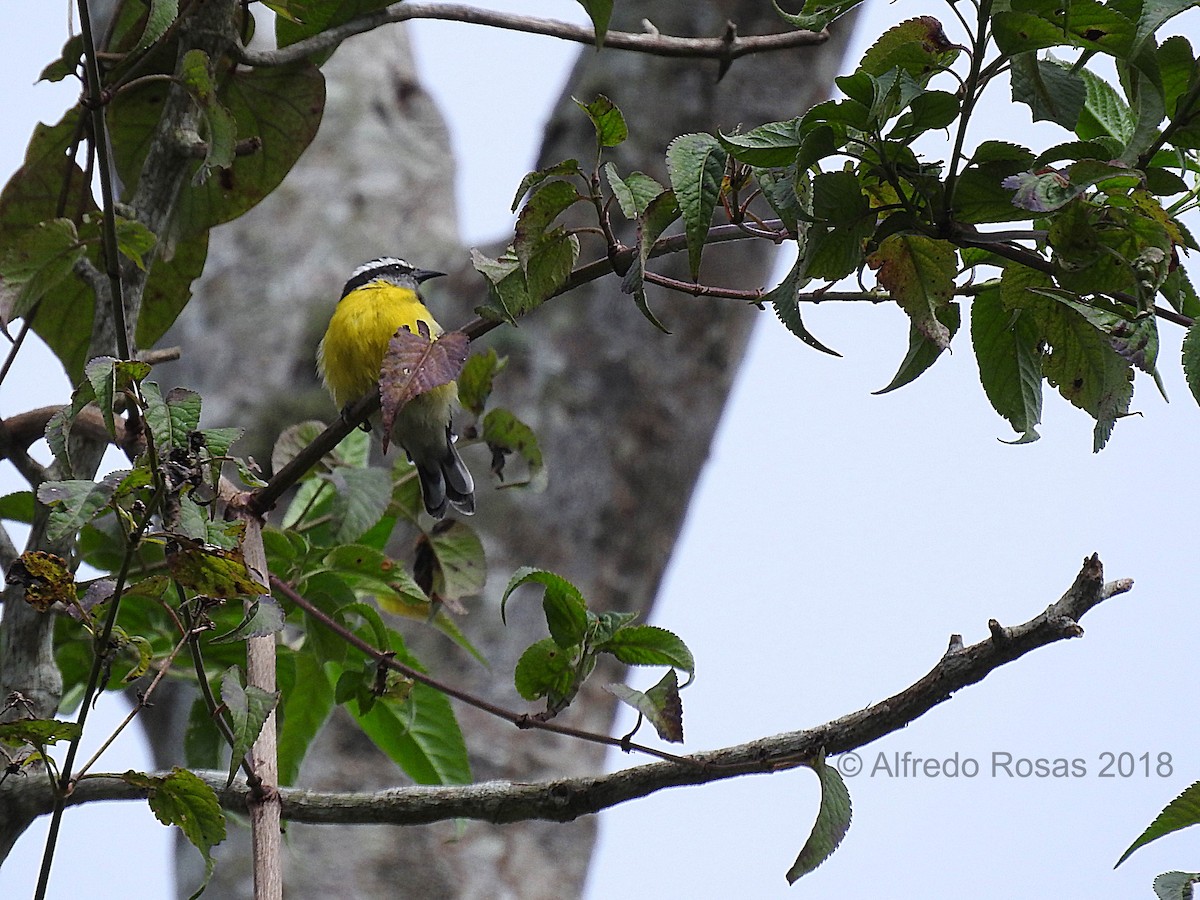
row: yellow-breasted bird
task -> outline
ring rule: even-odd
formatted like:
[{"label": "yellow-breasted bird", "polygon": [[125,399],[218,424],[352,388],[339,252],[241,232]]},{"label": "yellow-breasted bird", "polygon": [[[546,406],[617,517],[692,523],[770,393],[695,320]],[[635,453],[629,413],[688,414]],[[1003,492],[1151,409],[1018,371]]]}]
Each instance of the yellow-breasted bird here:
[{"label": "yellow-breasted bird", "polygon": [[[434,339],[443,331],[419,296],[419,284],[444,273],[416,268],[403,259],[383,256],[360,265],[350,275],[317,353],[317,368],[336,405],[342,410],[376,388],[389,340],[402,327],[416,334],[422,321]],[[457,383],[449,382],[411,399],[397,415],[392,432],[394,440],[402,445],[417,469],[425,508],[432,517],[441,518],[449,505],[465,515],[474,513],[474,481],[454,446],[451,425],[452,409],[457,396]]]}]

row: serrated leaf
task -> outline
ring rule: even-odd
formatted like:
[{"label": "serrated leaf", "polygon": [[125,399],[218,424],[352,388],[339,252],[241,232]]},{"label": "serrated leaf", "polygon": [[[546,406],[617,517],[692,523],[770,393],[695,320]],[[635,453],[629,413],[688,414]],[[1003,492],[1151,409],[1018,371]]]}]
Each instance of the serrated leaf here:
[{"label": "serrated leaf", "polygon": [[1194,398],[1200,405],[1200,324],[1193,324],[1188,330],[1183,341],[1182,352],[1182,366],[1188,386]]},{"label": "serrated leaf", "polygon": [[150,7],[147,14],[145,27],[137,43],[131,52],[136,55],[149,47],[165,34],[168,29],[178,16],[178,0],[150,0]]},{"label": "serrated leaf", "polygon": [[849,792],[841,776],[835,767],[826,765],[823,752],[811,764],[819,779],[821,787],[821,800],[817,818],[809,837],[793,865],[786,874],[789,884],[794,884],[796,880],[814,870],[835,851],[845,836],[851,823],[852,810]]},{"label": "serrated leaf", "polygon": [[477,353],[469,356],[457,380],[460,405],[478,417],[482,415],[492,391],[495,378],[507,365],[508,358],[499,356],[494,348],[490,348],[484,353]]},{"label": "serrated leaf", "polygon": [[1175,831],[1200,823],[1200,782],[1195,782],[1188,787],[1166,806],[1145,830],[1124,852],[1116,863],[1117,868],[1134,852],[1141,847]]},{"label": "serrated leaf", "polygon": [[596,645],[595,650],[611,653],[621,662],[631,665],[663,665],[675,667],[693,677],[695,670],[694,657],[683,641],[671,631],[653,625],[627,625],[616,630],[608,640]]},{"label": "serrated leaf", "polygon": [[284,627],[285,613],[277,600],[271,595],[263,594],[256,598],[245,612],[242,621],[233,629],[221,635],[213,637],[210,642],[214,644],[230,643],[280,632]]},{"label": "serrated leaf", "polygon": [[230,668],[222,675],[220,693],[222,702],[228,711],[234,739],[226,787],[231,785],[241,763],[251,749],[279,698],[279,692],[270,693],[254,685],[242,686],[240,670],[235,666]]},{"label": "serrated leaf", "polygon": [[[892,380],[884,388],[871,393],[880,395],[888,393],[910,383],[926,371],[946,351],[918,328],[915,323],[910,322],[908,350]],[[935,314],[939,323],[947,329],[949,341],[956,334],[961,322],[961,314],[958,304],[951,302],[937,309]]]},{"label": "serrated leaf", "polygon": [[1193,886],[1200,881],[1200,873],[1190,873],[1174,871],[1159,874],[1154,880],[1153,887],[1158,900],[1193,900],[1194,894]]},{"label": "serrated leaf", "polygon": [[530,259],[541,243],[557,238],[555,232],[548,233],[549,227],[558,216],[583,198],[571,183],[559,180],[549,180],[537,187],[530,195],[516,221],[513,249],[524,270],[528,273]]},{"label": "serrated leaf", "polygon": [[529,190],[541,184],[548,179],[582,175],[582,171],[577,160],[569,159],[549,167],[526,174],[519,186],[509,211],[515,212],[521,201]]},{"label": "serrated leaf", "polygon": [[216,794],[211,787],[190,771],[176,767],[164,778],[153,778],[150,784],[138,784],[137,773],[127,772],[123,778],[132,784],[149,787],[149,805],[157,819],[165,825],[177,825],[191,844],[201,852],[206,864],[204,884],[208,884],[214,865],[210,849],[223,841],[226,835],[225,818]]},{"label": "serrated leaf", "polygon": [[574,681],[574,656],[562,648],[550,637],[532,644],[521,654],[514,671],[514,685],[521,697],[530,702],[546,697],[555,706],[572,693]]},{"label": "serrated leaf", "polygon": [[628,138],[628,128],[622,113],[609,98],[601,94],[589,103],[583,103],[577,99],[573,100],[588,116],[594,126],[599,148],[616,147]]},{"label": "serrated leaf", "polygon": [[53,83],[61,81],[79,71],[82,59],[83,49],[83,34],[74,34],[66,41],[59,59],[47,65],[40,74],[38,81],[45,81]]},{"label": "serrated leaf", "polygon": [[605,689],[643,715],[651,723],[662,740],[674,743],[683,743],[683,714],[679,690],[678,677],[674,669],[669,669],[660,681],[644,693],[620,684],[605,685]]},{"label": "serrated leaf", "polygon": [[103,512],[125,473],[117,472],[107,476],[100,482],[78,480],[46,482],[39,486],[37,494],[40,503],[52,507],[46,536],[57,542],[76,534],[84,525]]},{"label": "serrated leaf", "polygon": [[811,347],[818,350],[840,358],[841,354],[826,346],[808,331],[801,318],[799,303],[799,292],[811,281],[805,274],[806,260],[800,255],[782,282],[763,297],[762,302],[770,304],[779,320],[789,331]]},{"label": "serrated leaf", "polygon": [[1036,53],[1025,53],[1012,58],[1011,88],[1013,101],[1029,105],[1034,121],[1052,121],[1071,131],[1075,129],[1087,97],[1087,89],[1083,79],[1070,68],[1051,59],[1036,59]]},{"label": "serrated leaf", "polygon": [[858,71],[878,78],[897,69],[923,83],[927,82],[933,73],[951,65],[962,49],[948,39],[939,20],[931,16],[919,16],[898,24],[885,31],[865,53],[860,63]]},{"label": "serrated leaf", "polygon": [[629,269],[622,280],[621,291],[628,294],[635,294],[643,289],[646,262],[655,243],[661,235],[680,215],[680,209],[673,191],[668,190],[661,193],[648,203],[642,214],[638,217],[637,242],[637,252]]},{"label": "serrated leaf", "polygon": [[664,187],[652,177],[641,172],[633,172],[624,178],[619,177],[615,166],[611,162],[605,164],[604,171],[612,192],[627,219],[634,220],[644,213],[651,202],[664,192]]},{"label": "serrated leaf", "polygon": [[703,251],[721,189],[727,158],[727,154],[717,139],[707,133],[684,134],[671,141],[667,150],[667,164],[672,188],[684,221],[687,240],[690,272],[693,281],[697,281]]},{"label": "serrated leaf", "polygon": [[1081,69],[1077,74],[1083,80],[1086,90],[1086,100],[1075,127],[1077,136],[1086,141],[1109,135],[1124,144],[1132,137],[1136,123],[1136,118],[1123,97],[1112,86],[1088,69]]},{"label": "serrated leaf", "polygon": [[383,449],[386,454],[393,425],[401,410],[414,398],[453,381],[462,369],[469,351],[469,338],[461,331],[446,332],[432,341],[424,322],[418,322],[418,326],[424,333],[415,334],[402,327],[390,340],[382,364],[379,389],[382,403]]},{"label": "serrated leaf", "polygon": [[7,329],[8,324],[15,319],[27,317],[34,306],[72,274],[73,267],[84,256],[85,248],[81,243],[74,223],[68,219],[59,218],[40,223],[20,231],[12,237],[12,241],[0,257],[0,328]]},{"label": "serrated leaf", "polygon": [[336,487],[330,508],[333,529],[332,542],[342,544],[355,542],[380,521],[390,505],[392,494],[392,479],[389,471],[378,468],[352,468],[343,466],[335,469],[326,476]]},{"label": "serrated leaf", "polygon": [[729,135],[718,133],[718,140],[727,153],[740,161],[756,167],[786,167],[794,162],[801,145],[802,137],[798,129],[802,119],[797,118],[789,120],[764,124],[747,132]]},{"label": "serrated leaf", "polygon": [[1038,332],[1032,315],[1016,310],[1005,310],[998,288],[982,292],[973,301],[971,311],[971,335],[982,385],[994,409],[1009,422],[1015,431],[1031,440],[1036,437],[1036,426],[1040,423],[1042,407],[1042,374]]},{"label": "serrated leaf", "polygon": [[566,648],[578,645],[583,641],[588,625],[587,605],[578,589],[564,578],[546,570],[529,567],[521,567],[512,576],[502,596],[501,605],[502,620],[505,620],[506,603],[513,592],[523,584],[536,583],[543,587],[543,608],[551,635],[559,647]]},{"label": "serrated leaf", "polygon": [[838,0],[828,3],[817,0],[806,0],[800,13],[788,13],[780,7],[777,0],[772,0],[772,4],[777,14],[785,21],[797,28],[813,31],[821,31],[839,17],[859,5],[863,0]]},{"label": "serrated leaf", "polygon": [[958,255],[952,244],[918,235],[894,234],[885,239],[867,261],[871,268],[876,270],[879,283],[888,291],[910,318],[917,330],[942,351],[948,347],[951,335],[949,328],[938,319],[937,312],[948,304],[953,294]]}]

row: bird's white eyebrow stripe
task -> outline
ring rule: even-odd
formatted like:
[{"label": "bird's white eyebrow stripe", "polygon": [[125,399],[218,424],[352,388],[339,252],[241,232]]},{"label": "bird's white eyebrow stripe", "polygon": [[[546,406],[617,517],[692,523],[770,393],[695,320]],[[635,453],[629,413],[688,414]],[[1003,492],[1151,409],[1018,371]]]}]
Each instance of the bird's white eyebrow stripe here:
[{"label": "bird's white eyebrow stripe", "polygon": [[380,277],[388,274],[399,275],[410,275],[414,270],[413,266],[403,259],[394,257],[382,257],[363,264],[352,272],[341,293],[342,298],[357,289],[366,285]]}]

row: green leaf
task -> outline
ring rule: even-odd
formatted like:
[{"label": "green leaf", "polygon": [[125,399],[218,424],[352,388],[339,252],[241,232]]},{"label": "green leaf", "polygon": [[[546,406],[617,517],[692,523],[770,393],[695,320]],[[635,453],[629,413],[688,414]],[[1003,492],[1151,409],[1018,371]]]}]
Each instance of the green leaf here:
[{"label": "green leaf", "polygon": [[812,214],[811,208],[812,198],[811,184],[806,175],[794,165],[783,169],[756,169],[755,174],[759,187],[768,203],[789,233],[800,239]]},{"label": "green leaf", "polygon": [[1166,806],[1138,838],[1126,849],[1115,865],[1120,866],[1131,854],[1141,847],[1161,837],[1187,827],[1200,823],[1200,782],[1194,782]]},{"label": "green leaf", "polygon": [[697,280],[704,247],[721,190],[727,156],[717,139],[708,134],[697,133],[682,135],[671,141],[667,151],[667,164],[673,191],[685,224],[690,270],[693,281]]},{"label": "green leaf", "polygon": [[772,0],[772,4],[777,14],[785,21],[797,28],[812,31],[822,31],[837,18],[859,5],[863,0],[836,0],[828,4],[820,0],[806,0],[800,13],[794,14],[784,11],[779,5],[777,0]]},{"label": "green leaf", "polygon": [[660,681],[644,693],[622,684],[610,684],[605,686],[606,690],[635,709],[649,720],[662,740],[680,744],[684,741],[682,708],[679,692],[678,677],[674,669],[669,669]]},{"label": "green leaf", "polygon": [[[414,683],[407,703],[411,706],[402,716],[402,704],[389,700],[377,701],[367,713],[355,713],[353,706],[348,708],[367,736],[417,784],[467,784],[472,780],[465,743],[448,699],[444,694],[419,683]],[[402,661],[412,665],[416,661],[402,656]]]},{"label": "green leaf", "polygon": [[1012,61],[1011,87],[1013,101],[1029,105],[1034,121],[1051,121],[1073,131],[1085,104],[1087,89],[1083,79],[1070,68],[1054,60],[1036,58],[1036,52],[1017,55]]},{"label": "green leaf", "polygon": [[1066,304],[1031,291],[1048,286],[1046,276],[1013,267],[1005,270],[1001,280],[1002,299],[1008,309],[1029,309],[1034,316],[1041,339],[1050,345],[1050,350],[1043,360],[1043,372],[1048,381],[1071,403],[1089,413],[1096,420],[1093,449],[1098,452],[1106,444],[1116,420],[1128,413],[1133,391],[1132,368],[1110,345],[1107,335],[1077,310]]},{"label": "green leaf", "polygon": [[635,294],[643,289],[646,262],[650,256],[651,250],[663,231],[679,217],[680,209],[673,190],[664,191],[649,202],[638,220],[637,253],[621,284],[622,293]]},{"label": "green leaf", "polygon": [[428,536],[428,541],[435,563],[433,586],[434,593],[440,598],[453,601],[480,594],[483,590],[486,580],[486,558],[482,542],[475,530],[461,521],[452,520],[438,524]]},{"label": "green leaf", "polygon": [[923,84],[936,72],[948,66],[955,60],[962,49],[947,38],[939,21],[931,16],[920,16],[891,27],[866,51],[857,70],[878,78],[898,69]]},{"label": "green leaf", "polygon": [[799,292],[811,281],[805,274],[805,259],[801,256],[796,261],[783,281],[762,298],[762,302],[770,304],[779,320],[790,332],[798,337],[810,347],[837,357],[842,355],[823,344],[808,331],[801,318],[799,300]]},{"label": "green leaf", "polygon": [[852,810],[849,792],[841,776],[836,768],[825,764],[823,751],[811,764],[819,779],[821,787],[821,800],[817,818],[809,837],[793,865],[786,874],[789,884],[794,884],[799,878],[815,869],[835,851],[845,836],[851,823]]},{"label": "green leaf", "polygon": [[623,179],[618,174],[615,166],[611,162],[605,164],[604,171],[614,196],[617,199],[623,213],[628,219],[635,220],[645,212],[652,201],[664,192],[663,186],[652,177],[641,172],[633,172]]},{"label": "green leaf", "polygon": [[1187,384],[1198,404],[1200,404],[1200,324],[1194,324],[1188,328],[1183,342],[1182,353],[1182,364]]},{"label": "green leaf", "polygon": [[[201,173],[229,159],[221,176],[187,184],[178,197],[170,240],[161,234],[159,238],[173,244],[242,215],[276,188],[315,135],[323,113],[325,99],[324,78],[316,67],[307,63],[293,66],[237,69],[225,74],[207,107],[207,139],[211,149],[217,145],[222,158],[196,161],[196,172]],[[160,82],[151,82],[119,93],[110,106],[108,120],[113,136],[114,153],[119,175],[130,193],[135,189],[150,141],[159,125],[169,86]],[[235,142],[246,142],[247,152],[227,156]]]},{"label": "green leaf", "polygon": [[812,214],[814,218],[838,226],[851,225],[863,219],[870,211],[869,201],[863,192],[859,179],[852,171],[836,171],[818,174],[813,180],[813,189]]},{"label": "green leaf", "polygon": [[575,103],[587,114],[594,127],[599,147],[602,148],[618,146],[628,138],[628,128],[621,112],[608,97],[601,94],[588,104],[573,98]]},{"label": "green leaf", "polygon": [[512,593],[520,586],[530,583],[540,584],[544,587],[543,608],[551,635],[559,647],[568,648],[580,644],[585,636],[588,624],[587,605],[578,589],[564,578],[548,571],[529,567],[521,567],[512,576],[502,596],[501,605],[502,620],[505,620],[506,603]]},{"label": "green leaf", "polygon": [[40,503],[52,507],[46,534],[51,540],[58,541],[74,536],[81,528],[105,510],[125,473],[115,471],[99,482],[79,480],[43,482],[38,489],[37,495]]},{"label": "green leaf", "polygon": [[717,136],[721,146],[730,155],[742,162],[759,167],[785,167],[793,163],[800,148],[802,138],[798,128],[802,119],[796,118],[787,121],[768,123],[746,132],[727,135],[719,132]]},{"label": "green leaf", "polygon": [[38,81],[45,81],[53,83],[61,81],[77,72],[81,65],[83,50],[83,34],[74,34],[66,42],[59,58],[45,67],[40,74]]},{"label": "green leaf", "polygon": [[1188,873],[1175,871],[1160,874],[1154,879],[1153,887],[1158,900],[1193,900],[1194,894],[1193,886],[1200,881],[1200,873]]},{"label": "green leaf", "polygon": [[457,380],[459,400],[462,407],[477,416],[482,415],[493,389],[494,380],[507,365],[508,358],[499,356],[494,348],[490,348],[484,353],[475,353],[470,356]]},{"label": "green leaf", "polygon": [[514,684],[521,697],[530,702],[546,697],[552,706],[556,706],[573,694],[575,687],[575,667],[573,655],[561,647],[550,637],[535,643],[526,649],[517,662],[514,673]]},{"label": "green leaf", "polygon": [[957,271],[957,256],[954,246],[948,242],[910,234],[894,234],[885,239],[867,261],[871,268],[877,270],[877,279],[909,316],[917,330],[942,351],[949,346],[951,331],[938,317],[938,311],[949,303],[954,291],[954,277]]},{"label": "green leaf", "polygon": [[[131,772],[125,773],[124,780],[136,785],[149,787],[149,805],[157,819],[165,825],[177,825],[191,844],[203,854],[206,866],[203,884],[207,885],[214,867],[214,861],[211,856],[211,848],[223,841],[226,835],[225,818],[215,791],[190,771],[176,767],[164,778],[151,778]],[[153,782],[146,786],[145,781]]]},{"label": "green leaf", "polygon": [[178,0],[151,0],[144,29],[132,53],[137,54],[149,47],[161,38],[178,16]]},{"label": "green leaf", "polygon": [[340,544],[351,543],[357,540],[378,522],[387,510],[391,501],[392,483],[390,472],[379,468],[353,468],[342,466],[333,470],[327,477],[337,489],[333,497],[330,513],[333,519],[333,543]]},{"label": "green leaf", "polygon": [[583,198],[571,183],[559,180],[551,180],[543,183],[532,192],[517,218],[513,249],[524,270],[528,273],[530,257],[546,241],[559,239],[562,229],[547,230],[558,216]]},{"label": "green leaf", "polygon": [[174,246],[173,254],[167,259],[159,258],[155,261],[144,291],[141,310],[136,325],[136,341],[138,346],[149,347],[157,343],[174,323],[191,296],[191,284],[201,275],[207,256],[208,236],[206,232],[178,239]]},{"label": "green leaf", "polygon": [[19,491],[0,496],[0,519],[20,522],[26,524],[32,524],[35,512],[35,499],[32,491]]},{"label": "green leaf", "polygon": [[257,739],[268,717],[279,699],[279,692],[270,693],[254,685],[242,686],[240,670],[235,666],[230,668],[222,675],[220,693],[222,702],[229,712],[234,740],[226,786],[231,785],[242,761],[249,752]]},{"label": "green leaf", "polygon": [[[24,163],[10,179],[0,194],[0,247],[10,247],[19,241],[21,232],[57,217],[60,202],[66,201],[66,208],[85,216],[97,209],[88,181],[79,167],[70,161],[69,151],[80,128],[80,109],[76,107],[65,114],[62,120],[53,126],[37,125],[27,149]],[[32,316],[32,327],[62,363],[73,383],[79,381],[91,339],[95,298],[88,286],[78,278],[63,278],[54,288],[43,295],[36,314]],[[92,261],[97,262],[98,243]]]},{"label": "green leaf", "polygon": [[33,307],[71,275],[74,266],[85,254],[75,226],[71,220],[59,218],[43,222],[18,232],[0,257],[0,327],[6,328],[8,323],[17,318],[26,318]]},{"label": "green leaf", "polygon": [[694,675],[695,663],[692,653],[678,636],[667,630],[653,625],[628,625],[618,629],[607,641],[596,645],[595,650],[611,653],[621,662],[631,665],[660,665],[671,666],[688,673],[689,678]]},{"label": "green leaf", "polygon": [[[911,382],[925,372],[943,353],[945,349],[925,335],[914,322],[910,322],[908,350],[897,371],[886,387],[871,393],[878,395],[886,394]],[[935,313],[938,322],[946,328],[950,339],[956,334],[961,322],[961,312],[958,304],[951,302],[937,309]]]},{"label": "green leaf", "polygon": [[[279,47],[284,47],[390,5],[388,0],[341,0],[331,3],[326,0],[275,0],[271,7],[282,14],[276,19],[276,39]],[[323,62],[333,54],[332,50],[314,55],[314,59]]]},{"label": "green leaf", "polygon": [[1087,69],[1082,69],[1077,73],[1086,86],[1086,100],[1075,128],[1077,136],[1086,141],[1109,135],[1124,144],[1132,137],[1137,119],[1121,95],[1104,80]]},{"label": "green leaf", "polygon": [[241,622],[233,629],[221,635],[211,638],[212,644],[231,643],[255,637],[260,637],[280,632],[284,628],[285,613],[277,600],[271,595],[264,594],[257,597],[246,611]]},{"label": "green leaf", "polygon": [[261,595],[267,590],[251,576],[241,551],[237,549],[228,550],[207,546],[199,542],[180,538],[167,546],[166,561],[172,577],[187,589],[218,599],[230,599],[238,597]]},{"label": "green leaf", "polygon": [[578,0],[587,13],[593,24],[597,51],[602,48],[613,10],[613,0]]},{"label": "green leaf", "polygon": [[1042,400],[1042,354],[1039,348],[1039,335],[1033,316],[1023,311],[1005,309],[998,287],[981,292],[971,304],[971,334],[982,385],[994,409],[1028,442],[1037,438],[1036,426],[1041,422]]},{"label": "green leaf", "polygon": [[308,749],[333,710],[334,704],[333,686],[322,663],[307,644],[300,651],[281,656],[279,669],[282,700],[280,708],[281,720],[278,737],[279,778],[282,785],[294,785]]},{"label": "green leaf", "polygon": [[570,176],[579,176],[583,174],[578,161],[574,159],[569,159],[540,170],[529,173],[525,175],[517,191],[511,206],[511,211],[515,212],[521,201],[529,190],[552,178],[558,178]]},{"label": "green leaf", "polygon": [[226,744],[211,716],[206,700],[199,696],[192,704],[184,737],[184,755],[188,766],[201,769],[216,769],[220,764],[220,753]]},{"label": "green leaf", "polygon": [[543,490],[549,478],[537,438],[532,429],[507,409],[495,408],[486,413],[482,423],[481,436],[493,453],[492,471],[502,478],[506,455],[515,452],[524,460],[528,468],[528,477],[523,481],[509,482],[509,486],[527,485],[534,490]]},{"label": "green leaf", "polygon": [[78,723],[54,719],[21,719],[0,724],[0,741],[11,746],[18,746],[25,744],[41,747],[55,744],[62,740],[73,741],[80,737],[82,729]]},{"label": "green leaf", "polygon": [[537,305],[530,302],[524,273],[514,253],[507,251],[498,259],[493,259],[472,248],[471,253],[472,267],[486,278],[488,285],[489,303],[475,309],[480,316],[496,321],[515,323],[517,318]]}]

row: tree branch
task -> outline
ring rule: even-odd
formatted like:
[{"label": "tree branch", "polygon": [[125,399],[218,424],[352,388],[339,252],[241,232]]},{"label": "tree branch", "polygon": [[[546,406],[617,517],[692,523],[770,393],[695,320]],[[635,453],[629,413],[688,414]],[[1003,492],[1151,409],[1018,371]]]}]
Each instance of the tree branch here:
[{"label": "tree branch", "polygon": [[[280,790],[284,819],[317,824],[378,824],[417,825],[464,817],[499,824],[535,819],[564,822],[675,786],[698,785],[750,774],[767,773],[793,768],[811,761],[821,749],[830,756],[855,750],[907,725],[963,688],[978,682],[997,669],[1041,647],[1084,634],[1078,620],[1099,603],[1133,588],[1129,578],[1105,583],[1100,559],[1092,554],[1085,562],[1070,589],[1040,615],[1021,625],[1007,628],[990,619],[988,638],[965,648],[959,635],[952,636],[948,650],[926,676],[894,696],[859,711],[811,729],[786,733],[695,755],[678,762],[655,762],[604,775],[531,783],[492,782],[463,786],[394,788],[372,793],[335,793],[286,788]],[[145,798],[145,792],[112,775],[81,779],[66,802],[71,805],[104,800]],[[216,790],[225,809],[245,811],[251,801],[251,787],[241,782],[224,791],[226,773],[197,773]],[[52,808],[52,795],[40,779],[32,779],[17,787],[26,808],[42,814]]]},{"label": "tree branch", "polygon": [[[414,19],[428,19],[459,22],[546,36],[592,45],[596,43],[594,28],[555,20],[500,12],[461,4],[404,2],[350,21],[278,50],[253,50],[238,44],[233,53],[241,64],[257,67],[283,66],[300,61],[312,54],[332,51],[348,38],[389,24]],[[745,55],[821,44],[828,40],[828,33],[799,30],[774,34],[740,37],[732,25],[728,25],[721,37],[710,38],[678,37],[661,34],[647,21],[647,32],[637,33],[608,31],[604,38],[605,47],[668,57],[717,58],[726,66],[735,59]]]}]

